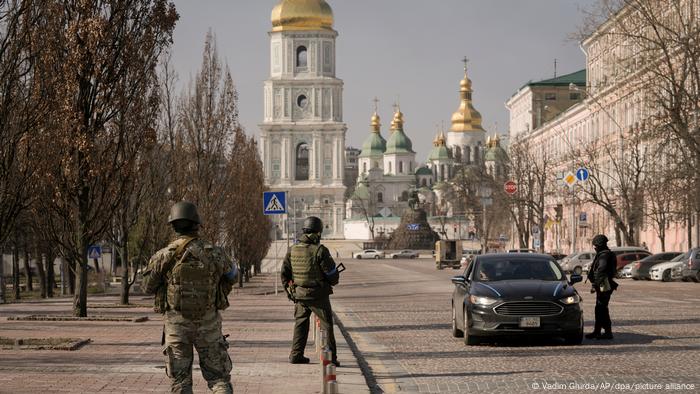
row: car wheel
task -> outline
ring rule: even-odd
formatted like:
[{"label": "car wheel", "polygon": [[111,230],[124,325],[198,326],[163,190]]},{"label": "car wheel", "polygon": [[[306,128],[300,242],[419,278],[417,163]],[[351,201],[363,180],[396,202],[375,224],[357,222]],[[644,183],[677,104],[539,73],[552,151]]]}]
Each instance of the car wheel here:
[{"label": "car wheel", "polygon": [[356,258],[357,259],[362,259],[362,256],[361,255],[357,255]]},{"label": "car wheel", "polygon": [[466,309],[465,307],[464,313],[464,317],[463,321],[464,325],[463,336],[465,345],[469,346],[478,344],[479,343],[478,338],[474,336],[469,334],[468,323],[468,314]]},{"label": "car wheel", "polygon": [[671,275],[671,271],[668,269],[664,271],[662,275],[662,281],[665,282],[669,282],[672,280]]},{"label": "car wheel", "polygon": [[690,282],[691,280],[691,278],[689,277],[685,277],[685,276],[680,279],[684,282]]},{"label": "car wheel", "polygon": [[380,256],[378,255],[377,254],[374,258],[378,260],[379,258],[380,260]]},{"label": "car wheel", "polygon": [[453,304],[452,309],[452,336],[457,338],[462,337],[464,335],[463,331],[458,329],[456,321],[456,311]]},{"label": "car wheel", "polygon": [[622,279],[623,279],[622,273],[622,269],[618,269],[616,272],[615,278]]},{"label": "car wheel", "polygon": [[582,273],[582,268],[581,266],[577,266],[573,269],[573,273],[577,275],[581,275]]},{"label": "car wheel", "polygon": [[633,275],[632,279],[634,280],[638,280],[641,278],[637,277],[634,277]]},{"label": "car wheel", "polygon": [[395,259],[398,259],[398,256],[395,255],[391,258]]}]

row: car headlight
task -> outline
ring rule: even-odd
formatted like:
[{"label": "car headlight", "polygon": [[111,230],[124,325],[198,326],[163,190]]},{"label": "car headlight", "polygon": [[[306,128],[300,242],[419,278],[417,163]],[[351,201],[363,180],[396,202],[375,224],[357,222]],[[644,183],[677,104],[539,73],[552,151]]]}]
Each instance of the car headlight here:
[{"label": "car headlight", "polygon": [[470,297],[470,301],[472,304],[479,305],[489,305],[493,304],[497,302],[497,301],[498,300],[487,297],[471,295]]},{"label": "car headlight", "polygon": [[574,295],[560,299],[559,301],[564,304],[569,305],[571,305],[576,304],[580,302],[580,298],[579,295],[575,294]]}]

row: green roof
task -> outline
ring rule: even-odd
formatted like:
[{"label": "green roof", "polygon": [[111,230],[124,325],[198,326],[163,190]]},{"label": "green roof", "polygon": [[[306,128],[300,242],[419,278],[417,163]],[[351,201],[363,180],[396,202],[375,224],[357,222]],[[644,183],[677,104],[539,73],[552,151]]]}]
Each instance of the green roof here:
[{"label": "green roof", "polygon": [[386,149],[386,140],[378,133],[372,132],[365,140],[362,146],[362,150],[359,157],[370,157],[379,156],[383,155]]},{"label": "green roof", "polygon": [[406,135],[402,129],[398,129],[393,131],[387,142],[385,154],[404,153],[415,153],[412,149],[412,142]]},{"label": "green roof", "polygon": [[579,71],[554,78],[533,82],[529,82],[524,86],[567,86],[572,83],[581,86],[586,86],[586,69],[584,69]]},{"label": "green roof", "polygon": [[488,149],[485,154],[484,157],[484,161],[497,161],[504,160],[507,156],[507,154],[504,149],[499,146],[495,147],[493,147]]},{"label": "green roof", "polygon": [[437,160],[449,160],[450,156],[448,150],[445,145],[441,145],[433,148],[428,158],[428,160],[432,161]]},{"label": "green roof", "polygon": [[417,169],[415,173],[417,175],[428,175],[432,176],[433,173],[432,172],[429,167],[421,167]]}]

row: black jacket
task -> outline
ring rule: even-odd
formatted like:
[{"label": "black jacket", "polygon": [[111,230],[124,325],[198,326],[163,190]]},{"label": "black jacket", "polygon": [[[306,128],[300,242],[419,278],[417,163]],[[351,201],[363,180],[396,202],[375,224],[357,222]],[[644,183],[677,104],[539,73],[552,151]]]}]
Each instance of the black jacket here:
[{"label": "black jacket", "polygon": [[594,287],[599,288],[604,281],[606,276],[614,290],[617,284],[613,284],[617,271],[617,259],[614,253],[607,248],[596,253],[594,260],[589,269],[588,274],[588,278]]}]

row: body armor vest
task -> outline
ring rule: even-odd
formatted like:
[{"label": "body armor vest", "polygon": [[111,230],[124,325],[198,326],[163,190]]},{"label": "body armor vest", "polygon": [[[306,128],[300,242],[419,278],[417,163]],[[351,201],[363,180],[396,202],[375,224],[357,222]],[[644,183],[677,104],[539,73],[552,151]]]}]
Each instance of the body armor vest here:
[{"label": "body armor vest", "polygon": [[190,246],[174,265],[169,275],[167,290],[167,298],[170,308],[181,313],[186,319],[200,319],[209,311],[215,308],[216,296],[220,274],[215,262],[211,260],[202,248]]},{"label": "body armor vest", "polygon": [[291,262],[294,284],[303,287],[315,287],[319,286],[322,280],[322,276],[319,264],[316,261],[316,254],[319,248],[317,245],[301,243],[291,247]]}]

